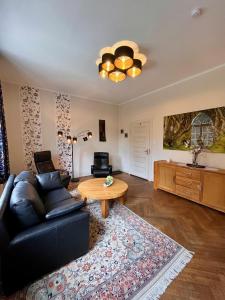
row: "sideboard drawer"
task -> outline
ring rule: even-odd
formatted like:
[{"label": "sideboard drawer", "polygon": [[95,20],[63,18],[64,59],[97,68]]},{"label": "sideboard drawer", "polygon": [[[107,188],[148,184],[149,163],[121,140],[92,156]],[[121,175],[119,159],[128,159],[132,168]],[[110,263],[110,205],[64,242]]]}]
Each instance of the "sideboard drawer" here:
[{"label": "sideboard drawer", "polygon": [[198,170],[193,170],[191,171],[192,173],[192,179],[199,180],[201,179],[201,172]]},{"label": "sideboard drawer", "polygon": [[200,191],[191,189],[192,188],[185,187],[180,185],[176,185],[176,194],[182,197],[186,198],[186,197],[195,201],[200,201]]},{"label": "sideboard drawer", "polygon": [[192,179],[182,176],[176,175],[176,183],[177,185],[186,187],[191,188],[192,186]]},{"label": "sideboard drawer", "polygon": [[176,170],[176,176],[178,176],[192,179],[196,180],[200,180],[201,178],[201,174],[199,170],[193,170],[185,168],[179,167],[177,167]]},{"label": "sideboard drawer", "polygon": [[195,191],[201,191],[201,182],[197,180],[192,180],[192,179],[180,176],[176,176],[176,181],[175,181],[177,185],[186,187]]},{"label": "sideboard drawer", "polygon": [[177,168],[176,169],[176,176],[184,177],[189,178],[191,179],[192,177],[192,173],[190,169],[182,168],[183,167],[179,167]]}]

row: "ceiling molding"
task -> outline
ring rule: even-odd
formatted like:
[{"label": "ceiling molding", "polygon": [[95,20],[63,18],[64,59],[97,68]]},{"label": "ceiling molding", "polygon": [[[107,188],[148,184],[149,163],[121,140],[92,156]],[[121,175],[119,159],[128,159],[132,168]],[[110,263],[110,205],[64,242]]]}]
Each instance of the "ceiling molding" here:
[{"label": "ceiling molding", "polygon": [[26,85],[30,85],[40,90],[53,93],[57,93],[68,94],[69,96],[83,100],[94,102],[102,103],[115,106],[121,106],[138,100],[143,97],[157,93],[164,90],[191,80],[199,77],[225,67],[225,63],[209,69],[208,69],[204,71],[188,77],[182,79],[170,84],[166,85],[162,87],[148,92],[140,95],[136,97],[132,98],[120,103],[115,103],[109,102],[102,100],[97,99],[69,93],[70,92],[56,90],[52,89],[42,88],[44,87],[39,87],[30,83],[19,83],[14,81],[0,80],[3,82],[16,85],[19,86]]},{"label": "ceiling molding", "polygon": [[208,69],[204,71],[188,77],[182,79],[170,84],[166,85],[162,87],[148,92],[138,96],[130,99],[119,104],[117,105],[121,106],[135,101],[143,97],[153,94],[157,93],[168,88],[178,85],[196,78],[209,73],[217,70],[221,68],[225,67],[225,63],[220,65],[219,65],[215,67]]},{"label": "ceiling molding", "polygon": [[106,104],[115,106],[119,106],[120,104],[113,103],[102,100],[97,99],[93,98],[91,98],[79,95],[68,93],[70,92],[56,90],[52,89],[45,88],[34,85],[30,83],[19,83],[14,81],[2,80],[0,78],[0,81],[4,83],[13,84],[19,86],[28,85],[40,90],[53,93],[59,93],[69,95],[71,97],[77,98],[83,100],[94,102],[97,102]]}]

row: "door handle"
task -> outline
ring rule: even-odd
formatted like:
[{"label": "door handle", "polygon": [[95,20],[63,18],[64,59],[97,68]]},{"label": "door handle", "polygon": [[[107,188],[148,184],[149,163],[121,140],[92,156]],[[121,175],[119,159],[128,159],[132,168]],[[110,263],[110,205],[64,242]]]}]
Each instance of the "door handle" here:
[{"label": "door handle", "polygon": [[144,152],[148,155],[150,154],[150,147],[148,150],[147,148]]}]

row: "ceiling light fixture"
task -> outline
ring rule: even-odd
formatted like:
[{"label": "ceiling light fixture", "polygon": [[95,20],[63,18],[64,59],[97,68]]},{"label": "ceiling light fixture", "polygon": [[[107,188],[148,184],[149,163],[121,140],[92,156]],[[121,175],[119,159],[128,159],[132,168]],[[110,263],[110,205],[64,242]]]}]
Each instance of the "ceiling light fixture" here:
[{"label": "ceiling light fixture", "polygon": [[139,52],[139,48],[137,44],[131,41],[121,41],[116,43],[111,47],[106,47],[101,49],[99,54],[100,58],[97,59],[96,64],[97,64],[100,77],[104,79],[108,78],[112,81],[117,83],[123,81],[127,75],[132,78],[134,78],[141,74],[143,65],[146,63],[147,59],[145,55]]},{"label": "ceiling light fixture", "polygon": [[108,72],[107,71],[103,69],[102,64],[101,62],[99,65],[99,75],[100,75],[102,79],[106,79],[108,76]]},{"label": "ceiling light fixture", "polygon": [[127,70],[127,75],[133,78],[139,76],[141,74],[142,70],[142,64],[140,60],[138,59],[134,59],[133,62],[133,66]]},{"label": "ceiling light fixture", "polygon": [[128,46],[121,46],[115,50],[115,66],[120,69],[125,70],[129,68],[133,65],[133,58],[134,52],[132,48]]},{"label": "ceiling light fixture", "polygon": [[114,63],[114,55],[110,53],[105,53],[104,55],[103,53],[102,60],[102,67],[104,70],[109,72],[110,71],[114,69],[115,68]]},{"label": "ceiling light fixture", "polygon": [[109,72],[109,79],[112,81],[117,83],[118,82],[123,81],[126,77],[125,71],[121,70],[116,68],[116,69],[113,70]]}]

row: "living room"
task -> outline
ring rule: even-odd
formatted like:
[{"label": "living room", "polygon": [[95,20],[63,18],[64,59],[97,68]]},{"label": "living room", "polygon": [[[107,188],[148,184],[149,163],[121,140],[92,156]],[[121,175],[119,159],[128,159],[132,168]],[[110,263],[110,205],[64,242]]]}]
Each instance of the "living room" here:
[{"label": "living room", "polygon": [[0,202],[1,270],[0,279],[3,299],[225,299],[225,237],[225,84],[225,25],[223,1],[144,1],[127,1],[110,3],[100,0],[92,1],[12,1],[0,0],[0,80],[1,84],[0,173],[2,195]]}]

